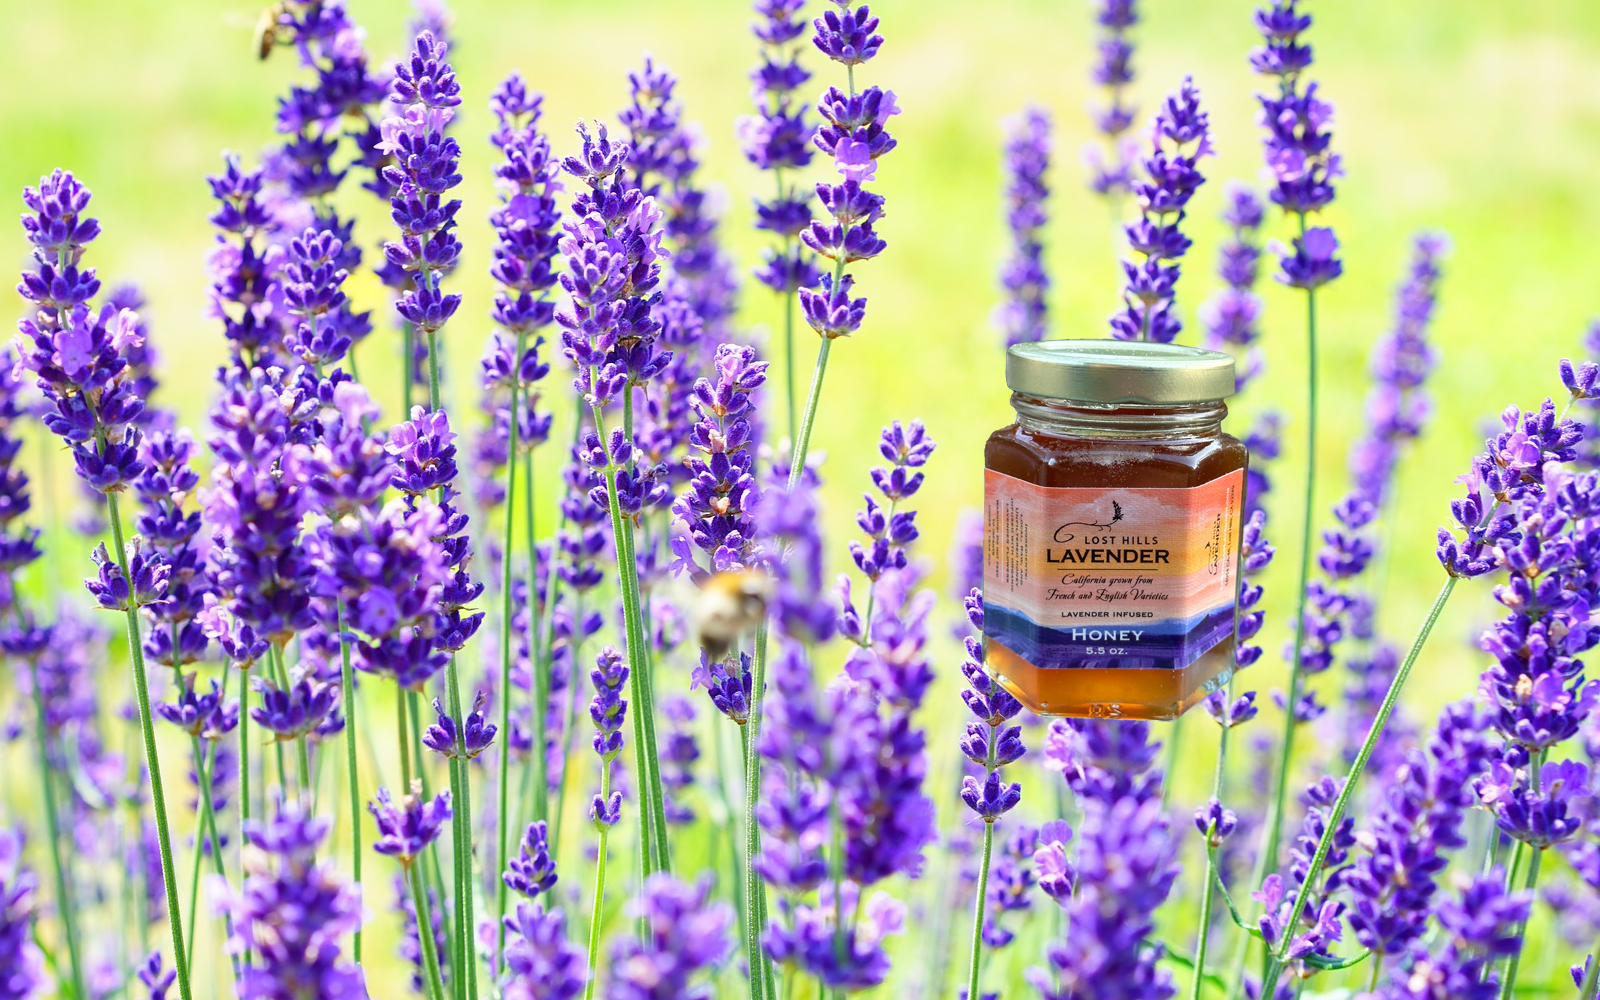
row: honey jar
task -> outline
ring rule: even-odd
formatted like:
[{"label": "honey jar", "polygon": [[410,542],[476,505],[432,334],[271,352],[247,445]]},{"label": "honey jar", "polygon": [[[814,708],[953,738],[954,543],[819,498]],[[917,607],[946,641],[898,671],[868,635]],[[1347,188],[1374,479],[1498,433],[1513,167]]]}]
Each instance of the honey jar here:
[{"label": "honey jar", "polygon": [[1011,346],[1005,368],[1017,420],[989,436],[985,451],[984,613],[986,667],[1023,703],[1040,714],[1153,720],[1175,718],[1231,679],[1234,663],[1239,551],[1248,452],[1242,442],[1222,431],[1227,399],[1235,390],[1234,361],[1227,354],[1176,345],[1098,340],[1059,340]]}]

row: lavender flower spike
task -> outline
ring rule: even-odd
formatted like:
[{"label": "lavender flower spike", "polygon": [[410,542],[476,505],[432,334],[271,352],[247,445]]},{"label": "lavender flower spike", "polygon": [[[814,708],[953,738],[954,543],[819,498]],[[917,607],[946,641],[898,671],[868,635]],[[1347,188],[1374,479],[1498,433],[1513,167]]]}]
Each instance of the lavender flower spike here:
[{"label": "lavender flower spike", "polygon": [[416,37],[412,52],[397,68],[390,96],[399,113],[384,119],[380,126],[383,139],[380,149],[394,158],[394,164],[383,169],[383,177],[393,188],[391,199],[393,216],[401,231],[401,238],[384,244],[386,260],[409,276],[410,284],[402,291],[397,307],[400,316],[425,333],[429,341],[459,307],[461,294],[442,292],[439,277],[456,264],[462,247],[453,232],[460,201],[448,195],[460,182],[458,142],[444,133],[460,103],[459,87],[451,66],[445,60],[446,46],[426,30]]},{"label": "lavender flower spike", "polygon": [[1196,166],[1211,151],[1208,116],[1200,109],[1199,94],[1191,79],[1186,79],[1180,91],[1168,98],[1154,120],[1150,154],[1142,161],[1147,178],[1133,186],[1141,207],[1141,218],[1124,226],[1130,248],[1144,258],[1141,262],[1124,261],[1123,267],[1127,280],[1124,296],[1125,308],[1110,319],[1112,334],[1115,339],[1170,343],[1183,328],[1172,310],[1179,271],[1176,261],[1186,253],[1192,242],[1180,229],[1188,202],[1205,179]]},{"label": "lavender flower spike", "polygon": [[1046,202],[1049,192],[1044,179],[1050,160],[1050,118],[1044,108],[1030,106],[1009,125],[1005,151],[1007,222],[1011,237],[1011,251],[999,274],[1004,297],[995,317],[1006,345],[1045,339],[1047,335],[1046,295],[1051,281],[1044,266],[1041,234],[1047,221]]},{"label": "lavender flower spike", "polygon": [[604,1000],[709,1000],[715,995],[705,973],[723,958],[729,948],[728,931],[733,916],[726,904],[712,903],[709,882],[693,887],[660,873],[650,876],[630,910],[644,925],[642,940],[621,934],[614,948],[611,961],[612,975],[603,994]]},{"label": "lavender flower spike", "polygon": [[1091,70],[1091,81],[1105,91],[1105,103],[1091,107],[1095,125],[1105,138],[1104,148],[1090,145],[1086,153],[1092,172],[1090,186],[1097,193],[1114,200],[1133,189],[1134,152],[1126,134],[1135,122],[1136,108],[1128,101],[1127,92],[1134,79],[1131,61],[1133,48],[1128,36],[1131,28],[1138,23],[1137,0],[1091,0],[1095,5],[1095,20],[1101,31],[1096,41],[1098,57]]}]

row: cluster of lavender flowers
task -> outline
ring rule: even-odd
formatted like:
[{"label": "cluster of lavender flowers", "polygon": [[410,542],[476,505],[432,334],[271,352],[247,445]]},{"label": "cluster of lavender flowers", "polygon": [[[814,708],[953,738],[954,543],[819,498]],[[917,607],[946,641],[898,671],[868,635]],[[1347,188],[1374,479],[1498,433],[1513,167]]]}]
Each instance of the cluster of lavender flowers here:
[{"label": "cluster of lavender flowers", "polygon": [[[1585,454],[1595,432],[1555,403],[1504,413],[1438,540],[1445,587],[1408,652],[1382,634],[1374,566],[1406,448],[1424,433],[1442,238],[1419,236],[1390,332],[1376,343],[1364,429],[1298,619],[1281,745],[1257,736],[1251,749],[1278,757],[1277,788],[1233,789],[1228,741],[1267,706],[1219,680],[1205,703],[1221,735],[1210,796],[1192,811],[1205,865],[1187,871],[1173,825],[1189,766],[1145,721],[1037,721],[984,659],[981,523],[959,530],[950,573],[964,607],[961,705],[938,682],[946,655],[921,537],[934,439],[918,419],[884,426],[849,543],[828,540],[821,463],[809,450],[829,348],[864,322],[850,266],[884,251],[876,165],[893,148],[894,92],[855,81],[885,42],[867,5],[836,0],[812,18],[802,0],[755,0],[755,113],[737,127],[746,159],[771,175],[756,226],[773,238],[754,274],[820,335],[817,373],[801,411],[787,358],[748,339],[736,316],[738,279],[676,76],[647,58],[615,124],[584,124],[561,155],[541,126],[542,98],[514,73],[493,92],[492,298],[477,413],[449,405],[443,368],[464,296],[453,288],[469,162],[450,131],[463,107],[440,3],[421,2],[404,58],[379,64],[341,0],[284,0],[264,22],[260,49],[292,48],[301,63],[260,164],[230,154],[214,178],[208,309],[227,348],[204,434],[155,404],[158,362],[136,290],[105,291],[86,254],[100,233],[83,183],[58,170],[24,192],[21,337],[0,359],[0,640],[21,704],[3,716],[4,735],[36,750],[43,829],[0,828],[0,994],[365,998],[404,981],[429,1000],[701,1000],[747,990],[754,1000],[899,987],[939,994],[961,948],[951,898],[973,902],[966,996],[1011,995],[1023,977],[1041,997],[1160,999],[1221,982],[1236,995],[1291,997],[1357,965],[1369,998],[1513,996],[1536,900],[1570,904],[1569,943],[1587,949],[1600,932],[1600,682],[1586,673],[1600,586],[1600,477]],[[1103,0],[1096,81],[1108,91],[1094,189],[1138,197],[1114,338],[1169,342],[1181,332],[1175,289],[1212,132],[1192,80],[1159,107],[1139,179],[1130,149],[1133,0]],[[1340,174],[1297,0],[1274,0],[1256,15],[1272,202],[1300,223],[1277,277],[1311,294],[1343,270],[1331,229],[1313,225]],[[1008,344],[1046,335],[1049,118],[1035,108],[1015,122],[1005,149],[1010,247],[996,325]],[[127,645],[116,647],[58,594],[35,526],[34,471],[23,448],[35,419],[65,447],[94,505],[80,562],[89,602],[126,620]],[[1479,692],[1421,727],[1398,700],[1451,590],[1489,575],[1504,615],[1482,634]],[[1261,386],[1271,318],[1258,294],[1263,204],[1241,188],[1227,196],[1220,290],[1202,310],[1207,344],[1243,354],[1240,382]],[[1241,536],[1232,676],[1263,661],[1266,474],[1279,445],[1271,412],[1249,437],[1256,461]],[[402,376],[391,410],[356,367],[378,338],[361,300],[373,277],[390,292]],[[1325,711],[1306,679],[1343,664],[1346,695],[1304,776],[1295,731]],[[371,263],[356,240],[354,173],[396,227]],[[1192,955],[1163,933],[1166,904],[1198,883],[1202,906]],[[157,742],[185,742],[189,804],[169,811]],[[561,441],[555,523],[541,529],[538,448]],[[1581,418],[1600,394],[1600,365],[1563,363],[1560,375]],[[810,104],[808,53],[845,68]],[[926,730],[938,698],[967,721],[941,741]],[[104,664],[126,656],[133,699],[120,705]],[[1581,952],[1572,980],[1594,996],[1600,960]],[[812,186],[802,174],[820,149],[839,176]],[[788,444],[768,381],[783,373]],[[1231,968],[1212,943],[1237,928]],[[397,942],[398,964],[374,954],[372,941]]]},{"label": "cluster of lavender flowers", "polygon": [[1141,218],[1124,226],[1129,247],[1144,259],[1123,262],[1126,285],[1123,296],[1125,308],[1110,318],[1111,333],[1116,339],[1168,343],[1175,339],[1183,326],[1172,310],[1179,271],[1176,261],[1188,251],[1193,241],[1180,230],[1188,204],[1205,179],[1198,169],[1199,160],[1212,153],[1208,115],[1200,109],[1198,89],[1187,78],[1179,92],[1166,99],[1152,126],[1151,151],[1142,163],[1147,178],[1131,186],[1141,207]]}]

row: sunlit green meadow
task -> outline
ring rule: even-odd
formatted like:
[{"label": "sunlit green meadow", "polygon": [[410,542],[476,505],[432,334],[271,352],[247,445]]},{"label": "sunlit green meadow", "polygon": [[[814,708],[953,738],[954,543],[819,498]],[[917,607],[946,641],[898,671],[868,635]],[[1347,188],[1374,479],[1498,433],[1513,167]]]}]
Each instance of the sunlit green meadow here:
[{"label": "sunlit green meadow", "polygon": [[[1381,616],[1387,633],[1408,640],[1442,578],[1431,551],[1459,475],[1495,413],[1560,390],[1554,362],[1578,351],[1587,320],[1599,312],[1600,6],[1581,0],[1509,5],[1468,0],[1342,0],[1315,6],[1316,77],[1337,108],[1336,141],[1349,171],[1326,221],[1340,233],[1348,273],[1319,297],[1322,378],[1319,511],[1343,492],[1345,448],[1360,428],[1368,348],[1385,329],[1412,233],[1428,226],[1452,237],[1434,336],[1441,353],[1430,433],[1404,464]],[[989,4],[888,0],[874,6],[889,40],[862,80],[894,88],[905,113],[892,123],[900,145],[879,170],[889,251],[857,272],[871,305],[861,334],[834,349],[814,448],[826,453],[824,493],[840,565],[881,423],[921,417],[940,443],[922,499],[923,550],[943,591],[952,525],[979,497],[982,439],[1010,417],[992,313],[1004,236],[1000,210],[1000,120],[1033,100],[1050,109],[1057,125],[1049,247],[1054,335],[1101,336],[1118,296],[1111,212],[1085,189],[1090,6],[1082,0],[1006,0]],[[168,0],[157,5],[63,0],[8,11],[10,43],[0,77],[0,193],[11,198],[54,166],[71,167],[92,187],[105,232],[90,254],[108,284],[133,279],[146,290],[164,385],[157,399],[200,427],[225,345],[205,306],[209,192],[203,180],[229,148],[249,156],[270,141],[275,98],[300,71],[285,51],[258,63],[252,36],[259,8],[232,0]],[[558,153],[574,149],[571,121],[612,117],[626,99],[626,75],[649,53],[683,77],[678,94],[705,137],[705,177],[722,195],[725,240],[744,266],[756,259],[750,199],[768,183],[738,155],[732,122],[749,107],[746,73],[756,57],[746,4],[728,1],[456,4],[454,60],[468,97],[457,132],[464,144],[462,310],[446,332],[450,396],[460,412],[475,399],[477,359],[489,330],[490,88],[514,67],[541,91]],[[1144,109],[1192,73],[1204,92],[1220,151],[1194,210],[1197,242],[1178,295],[1186,317],[1211,290],[1222,180],[1261,181],[1247,49],[1255,42],[1248,0],[1146,0],[1136,63]],[[1236,405],[1236,430],[1264,405],[1285,412],[1286,457],[1277,463],[1272,532],[1281,554],[1269,581],[1268,657],[1245,684],[1268,689],[1277,683],[1304,455],[1306,349],[1300,299],[1272,288],[1266,316],[1267,375]],[[1419,715],[1471,691],[1483,661],[1470,642],[1493,608],[1485,584],[1462,588],[1421,661],[1408,702]],[[955,809],[958,654],[953,644],[940,654],[946,674],[926,715],[941,809]],[[943,899],[947,857],[935,851],[897,961],[917,968],[968,899]],[[1570,955],[1541,917],[1533,928],[1522,982],[1530,996],[1563,989]],[[40,524],[67,521],[78,499],[60,455],[44,473],[39,446],[28,452]],[[383,318],[359,355],[364,379],[392,413],[398,392],[397,339]],[[402,3],[350,0],[377,53],[397,51],[410,10]],[[386,859],[369,856],[372,956],[391,955],[394,924]],[[989,970],[988,984],[1020,983],[1052,924],[1041,916]],[[745,293],[739,322],[782,357],[778,303],[757,286]],[[1210,762],[1210,725],[1191,720],[1177,801],[1197,799]],[[75,543],[34,570],[29,583],[42,596],[86,573],[88,545]],[[350,184],[346,205],[361,212],[363,244],[387,237],[388,211]],[[368,959],[374,996],[399,995],[406,969]],[[682,866],[729,864],[708,838],[684,838]],[[1165,924],[1176,947],[1187,948],[1193,909],[1186,895]],[[808,332],[796,338],[797,383],[804,385],[817,344]],[[569,850],[563,878],[573,890],[587,883],[587,862]],[[32,785],[9,781],[0,801],[25,812]],[[16,227],[0,246],[20,266],[26,246]],[[221,928],[203,922],[200,952],[215,954]],[[26,774],[27,748],[10,747],[7,773]],[[0,311],[20,313],[21,301],[4,282]],[[539,480],[553,484],[557,449],[548,448]],[[185,757],[173,741],[167,769],[181,776]],[[658,682],[668,690],[687,688],[685,671]],[[775,404],[784,381],[780,362],[769,385]],[[324,792],[343,802],[330,765]],[[390,737],[381,727],[372,733],[382,759]],[[559,398],[567,383],[558,373],[546,385]],[[819,62],[817,88],[837,81]],[[369,281],[359,291],[378,306],[377,286]],[[937,959],[922,978],[934,994]],[[1024,802],[1046,807],[1035,786]]]}]

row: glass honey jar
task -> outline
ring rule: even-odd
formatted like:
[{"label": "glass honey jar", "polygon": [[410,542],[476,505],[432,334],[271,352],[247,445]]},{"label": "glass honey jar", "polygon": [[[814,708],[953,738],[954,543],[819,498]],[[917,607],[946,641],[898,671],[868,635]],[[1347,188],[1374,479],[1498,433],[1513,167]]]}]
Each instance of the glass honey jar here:
[{"label": "glass honey jar", "polygon": [[1175,718],[1231,679],[1234,663],[1239,551],[1248,453],[1243,443],[1220,428],[1235,387],[1234,360],[1226,354],[1175,345],[1094,340],[1060,340],[1015,345],[1007,353],[1006,375],[1017,420],[989,436],[985,451],[984,607],[986,667],[1021,701],[1039,714],[1152,720]]}]

